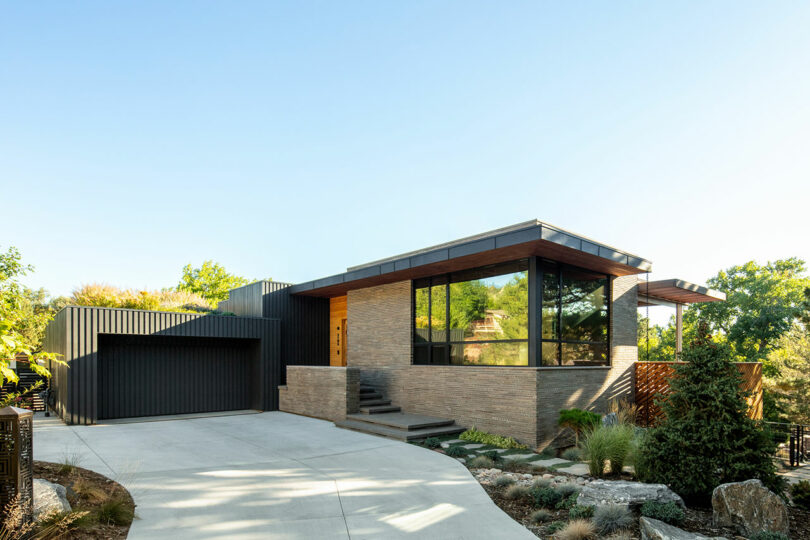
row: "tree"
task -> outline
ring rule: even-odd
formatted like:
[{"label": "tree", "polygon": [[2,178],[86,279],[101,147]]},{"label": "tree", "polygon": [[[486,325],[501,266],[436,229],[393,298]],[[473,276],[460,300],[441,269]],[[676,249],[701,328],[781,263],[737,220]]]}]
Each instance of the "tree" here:
[{"label": "tree", "polygon": [[661,405],[665,415],[661,425],[649,430],[643,441],[639,457],[645,481],[665,483],[682,496],[695,501],[706,502],[715,487],[723,483],[758,478],[773,491],[782,492],[782,479],[776,475],[772,458],[775,447],[769,435],[760,429],[756,422],[748,417],[746,394],[741,388],[741,376],[731,361],[731,349],[727,344],[715,342],[708,332],[708,325],[700,325],[697,338],[683,352],[684,364],[676,366],[674,375],[670,381],[671,393]]},{"label": "tree", "polygon": [[779,339],[789,331],[797,319],[806,313],[805,291],[810,285],[810,279],[805,274],[805,262],[797,258],[789,258],[760,265],[753,261],[721,271],[707,281],[709,287],[727,293],[726,301],[692,305],[684,314],[685,326],[693,328],[698,320],[708,323],[711,332],[720,332],[727,339],[735,358],[741,361],[762,361],[767,372],[770,368],[767,356]]},{"label": "tree", "polygon": [[200,268],[193,268],[190,263],[183,268],[180,282],[177,286],[177,290],[197,293],[215,305],[219,302],[227,299],[229,290],[248,284],[251,280],[228,273],[223,266],[211,260],[203,262]]},{"label": "tree", "polygon": [[667,326],[653,325],[648,326],[648,319],[639,313],[638,316],[638,358],[642,361],[674,361],[676,357],[675,351],[676,347],[676,335],[674,321],[674,316]]},{"label": "tree", "polygon": [[41,339],[45,328],[52,317],[52,311],[43,307],[39,301],[44,299],[45,291],[32,291],[19,283],[19,278],[34,270],[32,266],[23,264],[20,252],[11,246],[5,253],[0,253],[0,384],[4,384],[7,379],[15,383],[20,380],[10,366],[10,362],[20,355],[25,355],[32,371],[46,377],[50,377],[50,371],[39,363],[49,361],[63,363],[56,354],[41,350]]},{"label": "tree", "polygon": [[810,425],[810,329],[797,323],[789,332],[782,336],[768,356],[768,362],[770,366],[770,375],[765,377],[764,390],[771,401],[768,405],[768,420],[785,421]]}]

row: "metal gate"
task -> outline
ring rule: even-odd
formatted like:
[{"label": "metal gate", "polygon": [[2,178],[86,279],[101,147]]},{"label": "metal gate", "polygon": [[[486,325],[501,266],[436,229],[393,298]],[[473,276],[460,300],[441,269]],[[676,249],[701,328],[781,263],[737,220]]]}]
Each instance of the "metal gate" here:
[{"label": "metal gate", "polygon": [[258,340],[167,336],[99,335],[98,364],[98,419],[106,419],[248,409],[251,405],[251,372],[258,359]]}]

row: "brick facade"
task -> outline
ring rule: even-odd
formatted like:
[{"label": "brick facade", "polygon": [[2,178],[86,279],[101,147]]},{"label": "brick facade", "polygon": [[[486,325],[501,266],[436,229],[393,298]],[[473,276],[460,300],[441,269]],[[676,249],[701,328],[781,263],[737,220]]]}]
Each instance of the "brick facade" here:
[{"label": "brick facade", "polygon": [[358,412],[360,374],[359,370],[340,367],[316,366],[287,366],[287,385],[279,387],[279,410],[292,413],[335,421],[344,420],[347,413]]},{"label": "brick facade", "polygon": [[622,397],[633,398],[633,363],[637,358],[637,305],[636,276],[612,278],[612,299],[610,329],[611,367],[565,367],[557,368],[477,366],[411,366],[411,309],[411,282],[407,281],[350,291],[348,295],[348,365],[359,369],[361,382],[376,388],[405,411],[452,418],[462,425],[516,438],[530,445],[544,447],[554,443],[559,432],[556,422],[560,409],[575,407],[604,411],[608,400]]}]

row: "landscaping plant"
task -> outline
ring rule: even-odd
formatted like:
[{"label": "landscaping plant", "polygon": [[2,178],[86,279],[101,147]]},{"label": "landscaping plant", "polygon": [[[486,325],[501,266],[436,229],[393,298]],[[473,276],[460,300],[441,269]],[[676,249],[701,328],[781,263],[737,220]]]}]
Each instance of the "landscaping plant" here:
[{"label": "landscaping plant", "polygon": [[680,506],[673,502],[662,503],[657,501],[648,500],[641,506],[641,515],[662,521],[676,526],[683,522],[685,515]]},{"label": "landscaping plant", "polygon": [[684,364],[675,366],[675,374],[670,382],[671,392],[660,405],[665,415],[660,426],[648,430],[641,447],[636,465],[643,473],[643,480],[667,484],[685,499],[707,502],[714,488],[721,484],[758,478],[770,489],[778,493],[783,490],[783,480],[775,474],[775,468],[772,458],[775,449],[771,438],[748,415],[748,409],[738,370],[731,362],[730,349],[725,345],[714,341],[703,324],[698,337],[683,353]]},{"label": "landscaping plant", "polygon": [[492,460],[485,456],[478,456],[470,461],[469,466],[472,468],[493,468],[495,464]]},{"label": "landscaping plant", "polygon": [[574,408],[573,409],[561,410],[559,415],[558,426],[571,429],[575,435],[576,445],[578,446],[579,437],[583,431],[595,428],[600,423],[601,417],[599,414]]},{"label": "landscaping plant", "polygon": [[790,489],[791,497],[795,505],[806,510],[810,510],[810,481],[802,480],[797,483],[792,485]]},{"label": "landscaping plant", "polygon": [[555,489],[551,487],[547,487],[543,488],[532,488],[529,493],[534,501],[535,506],[553,509],[563,499],[562,495]]},{"label": "landscaping plant", "polygon": [[460,439],[472,442],[490,445],[505,449],[509,449],[513,448],[518,449],[528,449],[526,445],[520,443],[511,437],[505,437],[484,432],[472,427],[459,435]]},{"label": "landscaping plant", "polygon": [[619,475],[631,450],[634,437],[634,427],[626,424],[618,424],[609,426],[600,425],[586,433],[582,446],[583,451],[589,465],[590,476],[601,477],[605,475],[606,464],[610,464],[608,474]]},{"label": "landscaping plant", "polygon": [[566,460],[571,461],[577,462],[582,460],[582,451],[578,448],[569,448],[562,453],[562,458]]},{"label": "landscaping plant", "polygon": [[749,537],[749,540],[789,540],[789,537],[781,533],[768,531],[761,531]]},{"label": "landscaping plant", "polygon": [[530,492],[529,488],[525,486],[519,485],[510,485],[504,493],[504,497],[511,500],[516,500],[525,498],[529,496]]},{"label": "landscaping plant", "polygon": [[469,452],[463,446],[456,445],[448,447],[445,451],[446,455],[453,457],[463,457],[467,456]]},{"label": "landscaping plant", "polygon": [[593,517],[594,511],[594,507],[589,505],[573,505],[569,510],[569,515],[568,513],[570,519],[583,518],[585,519]]},{"label": "landscaping plant", "polygon": [[441,441],[437,438],[433,437],[429,437],[424,440],[424,446],[428,448],[433,449],[440,447],[441,443]]},{"label": "landscaping plant", "polygon": [[596,537],[596,530],[594,524],[590,521],[583,519],[574,519],[568,523],[565,527],[558,531],[554,536],[559,540],[584,540]]},{"label": "landscaping plant", "polygon": [[548,525],[546,531],[550,534],[554,534],[566,527],[567,523],[563,521],[554,521]]},{"label": "landscaping plant", "polygon": [[529,518],[532,523],[536,524],[548,521],[553,515],[551,512],[545,509],[540,509],[533,511]]},{"label": "landscaping plant", "polygon": [[510,476],[504,475],[500,475],[496,477],[493,483],[496,487],[506,487],[515,484],[515,479]]},{"label": "landscaping plant", "polygon": [[599,505],[594,512],[593,519],[597,532],[601,535],[607,535],[632,526],[635,520],[633,514],[625,505],[615,504]]},{"label": "landscaping plant", "polygon": [[496,464],[503,462],[503,458],[497,451],[493,450],[489,450],[481,453],[482,456],[486,457]]}]

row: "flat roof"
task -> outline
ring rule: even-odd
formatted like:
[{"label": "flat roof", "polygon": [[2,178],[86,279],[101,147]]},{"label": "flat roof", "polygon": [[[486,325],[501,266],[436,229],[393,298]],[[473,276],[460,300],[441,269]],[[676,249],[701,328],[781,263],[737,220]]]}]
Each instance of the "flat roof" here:
[{"label": "flat roof", "polygon": [[642,273],[651,271],[651,262],[638,256],[538,220],[532,220],[468,237],[348,268],[347,272],[295,285],[290,290],[294,294],[331,297],[344,294],[350,290],[423,277],[533,256],[538,256],[613,275],[622,276]]},{"label": "flat roof", "polygon": [[686,304],[723,301],[727,298],[725,293],[679,279],[669,279],[652,281],[639,280],[638,286],[639,306],[651,305]]}]

